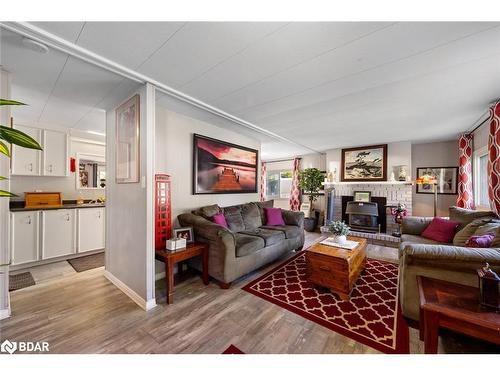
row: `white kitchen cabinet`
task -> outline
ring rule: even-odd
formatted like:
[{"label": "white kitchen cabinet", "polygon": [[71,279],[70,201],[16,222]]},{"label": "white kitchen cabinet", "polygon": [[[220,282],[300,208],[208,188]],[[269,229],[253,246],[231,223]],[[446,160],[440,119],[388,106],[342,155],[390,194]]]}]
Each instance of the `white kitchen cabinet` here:
[{"label": "white kitchen cabinet", "polygon": [[24,211],[22,212],[11,212],[11,244],[12,264],[16,265],[40,260],[39,245],[39,211]]},{"label": "white kitchen cabinet", "polygon": [[75,209],[58,209],[56,210],[50,210],[42,211],[42,224],[41,228],[42,236],[42,259],[47,259],[76,253],[76,230]]},{"label": "white kitchen cabinet", "polygon": [[94,250],[103,249],[105,246],[105,211],[104,207],[99,207],[97,208],[84,208],[78,209],[78,245],[77,247],[78,253]]},{"label": "white kitchen cabinet", "polygon": [[[12,168],[11,175],[22,175],[35,176],[41,174],[41,163],[42,153],[40,150],[28,149],[13,145],[12,150]],[[41,143],[41,136],[42,130],[39,129],[16,125],[14,128],[25,133],[33,138],[38,142]]]},{"label": "white kitchen cabinet", "polygon": [[49,130],[43,130],[43,164],[42,175],[47,176],[68,176],[68,138],[67,134],[62,132]]}]

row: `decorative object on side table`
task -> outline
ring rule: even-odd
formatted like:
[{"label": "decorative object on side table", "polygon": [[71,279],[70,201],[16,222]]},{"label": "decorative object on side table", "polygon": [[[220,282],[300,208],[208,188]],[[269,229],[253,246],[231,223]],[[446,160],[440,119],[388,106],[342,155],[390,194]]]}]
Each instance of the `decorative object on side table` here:
[{"label": "decorative object on side table", "polygon": [[115,178],[117,183],[138,183],[140,179],[140,144],[139,140],[140,130],[140,99],[139,95],[135,95],[115,110],[116,124],[116,157]]},{"label": "decorative object on side table", "polygon": [[480,302],[481,306],[499,311],[500,311],[500,278],[490,267],[487,262],[485,266],[477,270],[479,284],[480,298]]},{"label": "decorative object on side table", "polygon": [[404,217],[406,217],[408,212],[405,205],[401,203],[397,203],[399,204],[395,207],[391,208],[391,215],[393,216],[394,220],[395,223],[398,224],[398,230],[396,231],[391,234],[395,237],[401,237],[401,225],[403,221]]},{"label": "decorative object on side table", "polygon": [[379,145],[342,149],[341,168],[341,181],[387,181],[387,144]]},{"label": "decorative object on side table", "polygon": [[328,227],[329,228],[329,232],[333,235],[334,241],[340,244],[342,244],[346,242],[346,236],[349,234],[350,228],[345,222],[341,221],[335,221],[331,223],[330,223]]},{"label": "decorative object on side table", "polygon": [[166,249],[169,250],[174,251],[185,248],[187,244],[186,239],[182,238],[174,238],[166,241]]},{"label": "decorative object on side table", "polygon": [[304,223],[304,228],[306,231],[313,232],[316,228],[318,223],[319,213],[314,210],[314,203],[317,199],[320,194],[324,181],[324,172],[323,172],[316,168],[307,168],[300,172],[299,177],[299,185],[302,190],[304,195],[307,195],[309,200],[310,205],[310,214],[305,218]]},{"label": "decorative object on side table", "polygon": [[182,239],[186,240],[187,243],[191,243],[194,242],[193,233],[193,228],[191,227],[183,227],[181,228],[174,228],[173,231],[173,238],[176,239]]}]

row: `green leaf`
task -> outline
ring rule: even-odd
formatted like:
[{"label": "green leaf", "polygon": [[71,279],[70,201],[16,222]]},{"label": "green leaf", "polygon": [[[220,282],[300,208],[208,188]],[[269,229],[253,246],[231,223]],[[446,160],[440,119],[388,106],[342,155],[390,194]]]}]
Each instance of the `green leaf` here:
[{"label": "green leaf", "polygon": [[4,143],[0,141],[0,153],[2,153],[6,155],[8,157],[10,157],[10,151],[8,146]]},{"label": "green leaf", "polygon": [[41,150],[42,149],[38,142],[31,137],[20,131],[16,129],[11,128],[4,126],[0,126],[0,139],[3,139],[10,143],[26,148]]},{"label": "green leaf", "polygon": [[0,176],[0,180],[6,180],[9,179],[3,176]]},{"label": "green leaf", "polygon": [[27,104],[18,101],[6,99],[0,99],[0,105],[25,105]]},{"label": "green leaf", "polygon": [[0,190],[0,197],[15,197],[18,196],[14,194],[3,190]]}]

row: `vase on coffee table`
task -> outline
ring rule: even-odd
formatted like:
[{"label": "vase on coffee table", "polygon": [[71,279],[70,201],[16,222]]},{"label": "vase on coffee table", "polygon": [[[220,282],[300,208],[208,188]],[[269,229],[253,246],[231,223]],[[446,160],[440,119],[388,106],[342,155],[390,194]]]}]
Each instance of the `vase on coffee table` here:
[{"label": "vase on coffee table", "polygon": [[346,235],[333,235],[333,237],[332,237],[334,241],[335,242],[339,244],[344,244],[347,240],[347,239]]}]

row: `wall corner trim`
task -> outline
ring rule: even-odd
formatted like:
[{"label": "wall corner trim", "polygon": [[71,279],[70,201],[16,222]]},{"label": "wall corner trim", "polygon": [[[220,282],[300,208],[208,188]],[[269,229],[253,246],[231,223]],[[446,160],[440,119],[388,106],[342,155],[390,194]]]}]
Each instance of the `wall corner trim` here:
[{"label": "wall corner trim", "polygon": [[150,310],[156,306],[156,299],[151,299],[147,301],[143,298],[137,294],[137,293],[124,283],[111,273],[105,269],[104,275],[107,279],[143,309],[146,311]]}]

